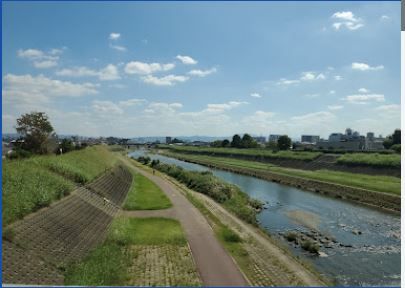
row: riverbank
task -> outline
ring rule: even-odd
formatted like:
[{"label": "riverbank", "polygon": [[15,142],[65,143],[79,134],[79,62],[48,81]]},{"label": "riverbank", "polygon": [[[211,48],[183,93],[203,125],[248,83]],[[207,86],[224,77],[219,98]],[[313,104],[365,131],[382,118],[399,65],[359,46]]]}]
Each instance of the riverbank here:
[{"label": "riverbank", "polygon": [[[208,196],[190,189],[185,185],[171,177],[155,170],[155,177],[160,177],[174,184],[179,192],[185,196],[205,217],[217,237],[221,242],[224,247],[232,256],[251,284],[255,286],[325,286],[327,282],[312,268],[310,264],[305,264],[301,261],[295,258],[285,247],[259,228],[240,219],[220,204]],[[151,173],[151,168],[144,166],[137,166],[140,168]]]},{"label": "riverbank", "polygon": [[[255,177],[274,182],[290,186],[332,197],[350,201],[395,212],[400,212],[401,206],[400,196],[391,193],[377,191],[330,182],[307,178],[300,176],[290,175],[294,173],[286,174],[294,171],[285,169],[285,171],[278,167],[276,168],[286,173],[272,172],[268,166],[257,166],[261,168],[251,168],[252,161],[237,160],[237,163],[230,163],[221,158],[209,156],[200,157],[176,153],[163,152],[162,154],[188,162],[204,165],[210,167],[224,170]],[[354,182],[354,176],[353,180],[349,178],[344,180]],[[400,181],[398,186],[400,190]]]}]

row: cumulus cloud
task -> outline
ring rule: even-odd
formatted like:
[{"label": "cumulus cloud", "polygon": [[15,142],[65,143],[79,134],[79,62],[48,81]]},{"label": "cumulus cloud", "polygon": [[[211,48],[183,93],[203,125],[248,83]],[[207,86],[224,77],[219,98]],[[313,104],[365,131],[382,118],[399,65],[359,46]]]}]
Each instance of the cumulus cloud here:
[{"label": "cumulus cloud", "polygon": [[127,74],[137,74],[144,75],[151,74],[155,72],[167,71],[172,70],[175,66],[175,64],[173,63],[162,64],[158,63],[146,63],[138,61],[131,61],[125,65],[125,69],[124,69]]},{"label": "cumulus cloud", "polygon": [[244,101],[230,101],[226,103],[216,104],[207,104],[207,108],[204,111],[206,112],[219,113],[239,107],[239,106],[249,104],[248,102]]},{"label": "cumulus cloud", "polygon": [[330,110],[340,110],[344,108],[344,106],[340,105],[329,105],[328,108]]},{"label": "cumulus cloud", "polygon": [[327,77],[325,75],[321,73],[317,75],[316,73],[312,72],[303,72],[301,77],[300,80],[303,81],[323,80]]},{"label": "cumulus cloud", "polygon": [[384,102],[385,100],[385,96],[382,94],[358,94],[354,95],[349,95],[342,99],[349,103],[354,104],[366,104],[372,102]]},{"label": "cumulus cloud", "polygon": [[141,99],[133,98],[131,99],[130,99],[119,101],[118,105],[121,107],[129,107],[139,105],[145,103],[146,101],[145,99]]},{"label": "cumulus cloud", "polygon": [[143,111],[149,114],[161,115],[170,114],[174,114],[177,110],[182,108],[184,106],[180,103],[176,103],[178,102],[172,103],[157,102],[153,102],[148,105],[148,107]]},{"label": "cumulus cloud", "polygon": [[44,103],[49,101],[55,97],[77,97],[98,94],[97,85],[90,83],[81,83],[81,84],[64,81],[50,79],[42,75],[37,76],[25,75],[6,74],[3,79],[3,94],[4,100],[11,102],[28,103]]},{"label": "cumulus cloud", "polygon": [[110,101],[104,101],[94,100],[92,103],[92,107],[94,111],[99,113],[114,114],[123,114],[123,110],[116,104]]},{"label": "cumulus cloud", "polygon": [[355,15],[350,11],[341,11],[343,12],[338,12],[334,13],[331,17],[335,21],[332,25],[332,26],[335,30],[339,30],[343,27],[348,29],[349,30],[356,30],[364,26],[364,22],[361,18],[355,17]]},{"label": "cumulus cloud", "polygon": [[172,86],[176,84],[176,83],[185,82],[190,79],[188,78],[190,77],[179,75],[173,75],[171,74],[166,76],[160,77],[156,77],[152,75],[148,75],[141,78],[145,83],[157,86]]},{"label": "cumulus cloud", "polygon": [[357,90],[359,91],[357,92],[362,93],[368,93],[369,91],[365,88],[361,88]]},{"label": "cumulus cloud", "polygon": [[383,65],[375,66],[374,67],[369,65],[370,64],[355,62],[353,62],[351,66],[351,67],[353,70],[366,71],[375,71],[384,69],[384,67]]},{"label": "cumulus cloud", "polygon": [[301,82],[298,80],[290,80],[283,78],[281,78],[277,83],[277,85],[288,85],[297,84]]},{"label": "cumulus cloud", "polygon": [[391,104],[387,105],[383,105],[379,106],[374,110],[387,112],[391,113],[395,112],[399,112],[401,108],[401,106],[397,104]]},{"label": "cumulus cloud", "polygon": [[329,93],[330,94],[332,95],[336,93],[336,91],[334,90],[330,90]]},{"label": "cumulus cloud", "polygon": [[109,38],[111,40],[118,40],[121,36],[121,34],[119,33],[110,33]]},{"label": "cumulus cloud", "polygon": [[256,98],[261,98],[262,96],[258,93],[251,93],[250,96]]},{"label": "cumulus cloud", "polygon": [[17,52],[18,57],[24,59],[26,59],[32,63],[35,68],[44,69],[50,68],[54,67],[58,65],[58,61],[60,57],[59,55],[62,54],[63,50],[59,49],[52,49],[48,52],[45,52],[41,50],[35,49],[28,49],[24,50],[20,48]]},{"label": "cumulus cloud", "polygon": [[106,80],[115,80],[120,79],[120,75],[119,74],[118,69],[115,65],[111,64],[108,64],[107,66],[99,70],[94,70],[83,66],[63,69],[56,72],[56,75],[60,76],[73,77],[97,77],[101,80],[105,81]]},{"label": "cumulus cloud", "polygon": [[386,15],[382,15],[380,18],[381,21],[383,22],[391,20],[391,18],[390,17]]},{"label": "cumulus cloud", "polygon": [[343,79],[343,77],[339,75],[335,75],[334,78],[336,81],[339,81]]},{"label": "cumulus cloud", "polygon": [[192,70],[188,72],[188,74],[193,76],[204,77],[216,72],[218,70],[215,68],[210,68],[212,69],[204,70]]},{"label": "cumulus cloud", "polygon": [[180,60],[183,64],[190,65],[194,65],[198,63],[198,62],[189,56],[186,56],[178,55],[177,54],[176,59]]}]

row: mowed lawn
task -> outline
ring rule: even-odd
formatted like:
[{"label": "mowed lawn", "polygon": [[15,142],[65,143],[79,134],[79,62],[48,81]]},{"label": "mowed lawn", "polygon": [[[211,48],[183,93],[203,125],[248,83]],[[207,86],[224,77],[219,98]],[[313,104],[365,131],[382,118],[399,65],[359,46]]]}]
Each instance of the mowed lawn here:
[{"label": "mowed lawn", "polygon": [[218,165],[218,167],[228,167],[252,170],[260,172],[267,171],[282,174],[289,176],[293,176],[334,183],[338,184],[375,191],[400,195],[401,191],[401,179],[397,177],[374,175],[370,175],[337,171],[325,170],[315,170],[315,171],[286,168],[259,162],[212,156],[192,155],[174,153],[168,153],[168,156],[175,157],[179,157],[183,159],[187,159],[198,162],[202,164],[210,164]]},{"label": "mowed lawn", "polygon": [[150,180],[144,176],[138,173],[134,173],[132,185],[125,202],[123,208],[126,210],[153,210],[169,208],[173,205],[168,198],[160,188],[154,183]]},{"label": "mowed lawn", "polygon": [[129,269],[132,264],[132,259],[137,256],[132,253],[131,246],[136,245],[165,245],[169,244],[179,246],[185,246],[187,243],[179,222],[175,220],[162,218],[133,218],[119,217],[114,220],[108,234],[107,239],[103,244],[91,252],[84,260],[69,266],[65,275],[65,285],[86,286],[124,286],[131,277]]}]

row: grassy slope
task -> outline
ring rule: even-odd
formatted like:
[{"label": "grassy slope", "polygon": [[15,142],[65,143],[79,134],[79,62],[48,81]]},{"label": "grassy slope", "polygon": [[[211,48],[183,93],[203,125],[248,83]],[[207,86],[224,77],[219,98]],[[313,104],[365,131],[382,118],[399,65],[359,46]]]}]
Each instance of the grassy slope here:
[{"label": "grassy slope", "polygon": [[374,153],[370,154],[354,153],[351,154],[345,154],[339,157],[337,161],[340,163],[350,165],[367,165],[377,167],[382,167],[401,168],[401,154],[382,154]]},{"label": "grassy slope", "polygon": [[101,174],[107,169],[113,166],[116,160],[112,153],[102,146],[96,146],[87,148],[83,150],[71,152],[61,156],[39,156],[22,160],[3,160],[2,164],[2,201],[3,209],[2,213],[3,221],[3,226],[23,217],[28,214],[37,210],[66,195],[74,189],[75,182],[81,183],[85,183],[92,180]]},{"label": "grassy slope", "polygon": [[175,146],[161,145],[162,148],[168,148],[172,151],[177,152],[207,153],[213,154],[222,153],[233,155],[250,156],[255,156],[268,158],[283,159],[311,160],[312,160],[321,155],[321,152],[311,152],[305,151],[301,152],[289,151],[283,151],[273,152],[272,150],[263,148],[246,149],[230,148],[222,148],[204,147],[182,146]]},{"label": "grassy slope", "polygon": [[401,187],[401,183],[400,178],[387,176],[376,176],[343,172],[324,170],[311,171],[285,168],[258,162],[209,156],[193,155],[189,155],[176,153],[172,153],[171,156],[181,156],[181,158],[197,161],[238,168],[245,168],[264,171],[274,172],[291,176],[295,176],[334,183],[344,185],[371,190],[381,192],[385,192],[400,195]]},{"label": "grassy slope", "polygon": [[134,176],[132,185],[125,202],[123,208],[127,210],[149,210],[164,209],[173,206],[168,198],[157,185],[142,175],[138,173],[134,173]]},{"label": "grassy slope", "polygon": [[146,218],[142,219],[121,217],[114,220],[105,243],[91,252],[84,260],[69,267],[66,273],[65,285],[104,286],[124,286],[130,277],[128,269],[131,264],[131,260],[135,255],[131,255],[130,245],[161,245],[166,244],[185,245],[186,241],[179,222],[175,220],[160,218]]}]

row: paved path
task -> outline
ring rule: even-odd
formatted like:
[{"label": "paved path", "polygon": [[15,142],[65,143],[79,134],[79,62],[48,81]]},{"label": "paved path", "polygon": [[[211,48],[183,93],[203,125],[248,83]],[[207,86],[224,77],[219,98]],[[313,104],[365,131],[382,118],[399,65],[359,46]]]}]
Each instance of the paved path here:
[{"label": "paved path", "polygon": [[[169,198],[173,205],[173,214],[180,222],[184,230],[193,255],[193,257],[204,286],[248,286],[249,284],[233,260],[221,245],[215,236],[211,227],[205,218],[185,197],[173,184],[162,178],[151,174],[135,166],[127,159],[123,160],[137,172],[145,176],[158,185]],[[142,211],[138,214],[142,215],[146,211]],[[150,211],[151,214],[158,212],[156,211]]]}]

